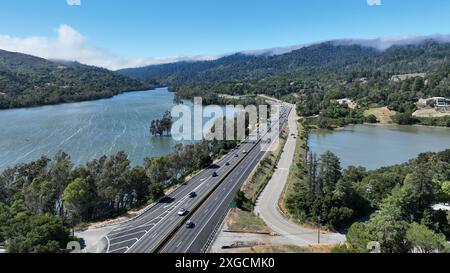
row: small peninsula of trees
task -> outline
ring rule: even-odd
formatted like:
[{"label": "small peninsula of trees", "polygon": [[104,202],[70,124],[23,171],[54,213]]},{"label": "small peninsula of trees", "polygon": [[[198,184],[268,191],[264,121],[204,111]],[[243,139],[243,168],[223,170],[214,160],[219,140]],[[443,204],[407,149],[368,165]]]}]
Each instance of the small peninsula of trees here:
[{"label": "small peninsula of trees", "polygon": [[163,136],[164,134],[169,135],[171,131],[173,122],[173,119],[171,113],[172,112],[166,111],[162,119],[153,120],[151,123],[150,127],[150,131],[151,135],[156,136]]}]

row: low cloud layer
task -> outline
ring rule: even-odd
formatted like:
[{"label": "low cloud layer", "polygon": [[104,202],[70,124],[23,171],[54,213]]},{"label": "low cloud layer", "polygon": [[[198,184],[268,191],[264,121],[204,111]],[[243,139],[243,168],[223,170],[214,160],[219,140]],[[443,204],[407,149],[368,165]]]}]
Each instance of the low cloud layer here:
[{"label": "low cloud layer", "polygon": [[80,6],[81,4],[81,0],[66,0],[67,4],[71,6]]},{"label": "low cloud layer", "polygon": [[381,1],[382,0],[367,0],[367,4],[370,6],[380,6],[382,4]]},{"label": "low cloud layer", "polygon": [[156,64],[161,64],[182,61],[212,60],[218,58],[215,56],[192,56],[188,57],[180,56],[137,58],[125,58],[112,53],[107,50],[88,45],[87,38],[70,26],[63,24],[57,30],[57,38],[39,37],[31,37],[19,38],[0,34],[0,49],[28,54],[48,59],[64,60],[69,61],[77,61],[84,64],[92,65],[106,68],[114,70],[131,67],[138,67]]},{"label": "low cloud layer", "polygon": [[367,39],[348,39],[338,40],[334,41],[335,44],[340,45],[354,45],[354,44],[368,47],[372,47],[381,50],[385,50],[395,45],[412,45],[421,43],[425,41],[430,40],[443,43],[450,42],[450,35],[425,35],[423,36],[402,36],[382,37]]},{"label": "low cloud layer", "polygon": [[[393,46],[398,45],[411,45],[418,44],[430,40],[442,43],[450,43],[450,35],[424,35],[422,36],[400,36],[382,37],[363,39],[343,39],[331,41],[322,41],[325,42],[330,42],[336,45],[357,45],[374,48],[383,51]],[[242,54],[255,55],[279,55],[291,52],[302,48],[321,43],[320,41],[315,43],[303,44],[299,45],[284,47],[279,47],[267,49],[263,49],[243,51]]]},{"label": "low cloud layer", "polygon": [[[57,34],[55,38],[39,37],[40,36],[20,38],[0,34],[0,49],[28,54],[48,59],[64,60],[69,61],[77,61],[81,63],[115,70],[124,68],[139,67],[150,65],[171,63],[182,61],[190,61],[213,60],[230,54],[225,54],[220,56],[210,55],[188,56],[152,57],[134,58],[126,58],[112,53],[105,49],[95,47],[88,44],[87,38],[70,26],[62,24],[57,30]],[[428,40],[432,40],[440,42],[450,42],[450,35],[433,35],[429,36],[406,36],[384,37],[368,39],[346,39],[332,41],[337,45],[350,45],[355,44],[375,48],[379,50],[385,50],[394,45],[401,45],[416,44]],[[252,55],[278,55],[287,53],[312,44],[304,44],[293,46],[247,51],[241,53]]]}]

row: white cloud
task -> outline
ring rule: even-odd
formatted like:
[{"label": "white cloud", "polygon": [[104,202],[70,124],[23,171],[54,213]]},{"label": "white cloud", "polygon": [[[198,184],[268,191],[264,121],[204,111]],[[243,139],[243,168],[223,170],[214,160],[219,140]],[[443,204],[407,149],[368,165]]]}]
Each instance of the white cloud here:
[{"label": "white cloud", "polygon": [[81,4],[81,0],[66,0],[67,4],[71,6],[80,6]]},{"label": "white cloud", "polygon": [[378,6],[382,5],[382,4],[381,0],[367,0],[367,4],[371,6]]},{"label": "white cloud", "polygon": [[70,26],[63,24],[57,30],[57,38],[41,37],[29,37],[21,38],[0,34],[0,49],[28,54],[48,59],[53,59],[71,61],[77,61],[81,63],[91,65],[108,68],[113,70],[131,67],[138,67],[155,64],[160,64],[181,61],[192,61],[217,59],[217,56],[192,56],[188,57],[180,56],[161,57],[153,58],[125,58],[112,53],[104,49],[95,47],[88,45],[87,38]]}]

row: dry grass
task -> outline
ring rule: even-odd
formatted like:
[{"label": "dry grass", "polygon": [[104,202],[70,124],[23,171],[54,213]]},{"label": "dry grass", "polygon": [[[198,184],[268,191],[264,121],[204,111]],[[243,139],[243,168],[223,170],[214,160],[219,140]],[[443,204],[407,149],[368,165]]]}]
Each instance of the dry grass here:
[{"label": "dry grass", "polygon": [[325,245],[315,246],[301,247],[293,245],[261,245],[259,246],[243,248],[230,249],[225,252],[230,253],[257,253],[261,254],[268,253],[330,253],[334,245]]},{"label": "dry grass", "polygon": [[271,230],[267,227],[263,220],[258,217],[251,212],[244,211],[239,209],[232,209],[229,214],[227,219],[227,223],[228,231],[235,232],[257,233],[266,234],[270,234]]},{"label": "dry grass", "polygon": [[378,108],[372,108],[364,112],[364,116],[367,116],[374,115],[380,123],[384,124],[388,124],[393,122],[392,118],[396,115],[396,112],[394,111],[389,110],[387,107],[382,107]]},{"label": "dry grass", "polygon": [[297,164],[299,162],[303,162],[307,152],[307,138],[302,138],[302,135],[305,133],[306,129],[303,124],[303,123],[300,119],[297,124],[298,128],[298,133],[295,152],[292,166],[291,167],[286,185],[284,190],[280,198],[279,205],[280,210],[287,216],[289,216],[287,211],[285,207],[285,201],[289,193],[293,191],[293,188],[295,184],[302,175]]},{"label": "dry grass", "polygon": [[450,116],[450,112],[445,113],[436,111],[435,109],[431,108],[426,108],[418,110],[415,112],[413,114],[414,117],[423,118],[438,118],[443,117]]}]

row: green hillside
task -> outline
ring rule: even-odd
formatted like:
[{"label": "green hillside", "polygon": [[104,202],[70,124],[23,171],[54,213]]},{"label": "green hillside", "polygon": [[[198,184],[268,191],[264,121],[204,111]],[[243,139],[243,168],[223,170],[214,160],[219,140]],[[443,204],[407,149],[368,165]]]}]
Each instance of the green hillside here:
[{"label": "green hillside", "polygon": [[105,69],[84,65],[74,62],[63,62],[51,61],[28,55],[0,50],[0,109],[34,106],[79,101],[90,100],[110,97],[125,91],[147,89],[157,85],[153,82],[145,84],[140,81],[126,77]]}]

